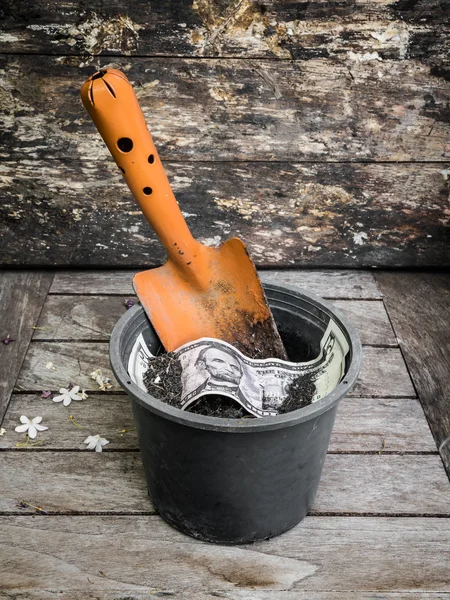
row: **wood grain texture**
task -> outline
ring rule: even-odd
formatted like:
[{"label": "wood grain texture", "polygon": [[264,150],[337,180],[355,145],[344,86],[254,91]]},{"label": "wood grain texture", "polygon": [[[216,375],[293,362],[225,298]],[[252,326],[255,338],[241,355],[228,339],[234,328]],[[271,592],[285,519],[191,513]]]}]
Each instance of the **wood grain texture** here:
[{"label": "wood grain texture", "polygon": [[[142,461],[139,452],[97,453],[93,451],[87,451],[83,441],[90,434],[95,435],[103,432],[79,430],[73,427],[67,434],[77,440],[79,452],[35,452],[24,453],[14,452],[2,453],[1,458],[2,462],[0,512],[7,513],[11,512],[37,514],[34,507],[21,508],[19,504],[21,500],[41,508],[50,514],[65,513],[91,513],[96,512],[136,514],[140,512],[155,513],[148,495]],[[45,439],[44,431],[38,437]],[[34,477],[32,473],[39,473],[39,477]]]},{"label": "wood grain texture", "polygon": [[[444,75],[438,76],[426,65],[416,61],[336,61],[324,59],[305,61],[270,61],[217,60],[152,58],[134,58],[131,62],[120,58],[115,65],[124,69],[133,84],[162,160],[197,160],[320,161],[408,161],[441,162],[450,159],[447,141],[450,130],[447,107],[450,83]],[[47,161],[44,166],[53,167],[50,159],[65,159],[72,156],[82,159],[87,173],[102,160],[110,160],[107,149],[81,105],[79,91],[84,81],[92,72],[93,67],[80,67],[80,59],[73,57],[4,56],[0,57],[0,72],[4,79],[3,88],[5,117],[0,124],[1,157],[14,160],[38,159]],[[82,170],[76,180],[76,185],[85,177]]]},{"label": "wood grain texture", "polygon": [[3,590],[24,592],[41,590],[82,591],[96,592],[101,597],[103,590],[126,590],[134,592],[204,593],[237,593],[251,592],[250,599],[257,598],[259,592],[270,590],[300,593],[332,590],[336,593],[379,591],[383,593],[413,591],[450,591],[448,575],[450,520],[439,518],[413,518],[309,517],[299,526],[275,539],[241,547],[223,547],[197,542],[175,531],[156,516],[80,516],[42,517],[12,516],[0,518],[0,533],[5,558],[1,565]]},{"label": "wood grain texture", "polygon": [[0,272],[0,338],[4,339],[8,334],[15,341],[8,344],[0,343],[0,425],[7,408],[13,388],[33,333],[32,327],[36,324],[44,301],[52,281],[53,275],[49,273],[19,271],[10,271],[8,272]]},{"label": "wood grain texture", "polygon": [[333,305],[344,313],[349,322],[357,329],[362,344],[389,346],[397,346],[398,344],[394,334],[385,309],[382,302],[366,301],[358,301],[346,300],[344,301],[334,300]]},{"label": "wood grain texture", "polygon": [[[175,192],[194,235],[203,242],[216,245],[233,236],[243,237],[256,264],[291,266],[300,264],[356,267],[389,264],[393,266],[412,261],[418,264],[441,264],[446,261],[445,254],[448,186],[446,164],[422,165],[420,169],[413,165],[304,165],[288,163],[225,163],[179,164],[169,163],[167,169]],[[165,260],[165,251],[139,210],[112,164],[98,161],[96,165],[84,162],[36,161],[9,161],[0,166],[0,189],[4,199],[0,211],[0,230],[6,242],[2,260],[4,264],[15,264],[21,261],[42,265],[157,265]],[[22,251],[26,242],[27,255]],[[31,202],[34,211],[27,210]]]},{"label": "wood grain texture", "polygon": [[384,295],[384,300],[415,386],[448,473],[450,477],[450,338],[449,333],[450,311],[450,278],[449,274],[419,273],[379,273],[375,276]]},{"label": "wood grain texture", "polygon": [[[420,403],[417,399],[392,399],[360,398],[346,397],[340,403],[329,447],[329,452],[360,452],[369,451],[382,453],[387,452],[436,452],[437,448],[425,419]],[[11,409],[15,408],[13,403]]]},{"label": "wood grain texture", "polygon": [[[118,320],[126,310],[124,303],[126,296],[69,296],[51,295],[46,298],[38,324],[39,329],[34,330],[33,340],[109,340],[112,329]],[[349,300],[333,302],[342,311],[353,325],[359,330],[363,344],[398,346],[382,302]],[[136,297],[132,296],[133,300],[137,301]]]},{"label": "wood grain texture", "polygon": [[334,506],[338,507],[336,513],[344,512],[365,514],[372,513],[396,514],[400,513],[423,514],[443,514],[450,515],[450,489],[448,479],[439,456],[403,455],[337,455],[329,454],[326,459],[318,492],[312,510],[314,514],[335,512]]},{"label": "wood grain texture", "polygon": [[211,0],[172,3],[168,0],[161,0],[150,7],[145,0],[136,0],[132,2],[92,1],[87,8],[73,0],[65,0],[63,11],[60,3],[53,1],[34,1],[32,13],[13,0],[5,0],[2,9],[3,23],[0,32],[0,52],[78,54],[88,63],[94,55],[138,55],[223,56],[289,58],[340,57],[347,53],[377,53],[381,58],[401,59],[412,56],[431,61],[446,57],[448,52],[447,19],[448,4],[445,0],[410,2],[378,2],[371,0],[357,3],[319,0],[305,3],[267,0],[263,4],[245,0],[239,2]]},{"label": "wood grain texture", "polygon": [[[43,416],[43,423],[50,428],[45,433],[45,450],[79,450],[79,433],[87,436],[86,430],[100,432],[111,442],[108,451],[123,450],[138,450],[138,443],[132,415],[130,401],[127,396],[111,394],[92,395],[84,402],[74,402],[67,408],[54,403],[49,399],[43,399],[40,394],[14,394],[4,419],[3,426],[7,431],[0,439],[0,449],[12,449],[25,452],[33,451],[29,448],[17,448],[16,444],[21,438],[14,431],[21,415],[26,415],[30,418],[38,415]],[[348,397],[341,400],[329,447],[329,452],[427,452],[436,453],[437,449],[425,418],[419,401],[415,399],[385,399]],[[84,429],[79,430],[70,422],[69,415]]]},{"label": "wood grain texture", "polygon": [[[155,513],[148,495],[144,471],[139,452],[108,452],[109,447],[101,454],[84,450],[83,441],[89,432],[94,435],[97,431],[83,432],[74,428],[71,434],[78,442],[80,452],[2,452],[0,511],[6,514],[37,513],[32,506],[23,508],[17,503],[22,500],[51,514],[72,513]],[[332,455],[327,456],[317,496],[312,509],[313,514],[327,513],[388,514],[450,515],[449,483],[439,455]],[[45,431],[40,438],[45,439]]]},{"label": "wood grain texture", "polygon": [[[193,234],[203,242],[215,245],[233,236],[241,237],[248,245],[251,255],[258,265],[352,267],[447,264],[446,235],[449,163],[423,164],[419,170],[415,164],[333,164],[233,162],[229,163],[171,163],[166,165],[173,188]],[[5,241],[1,262],[5,264],[121,266],[156,266],[165,260],[165,251],[138,208],[112,160],[105,157],[93,132],[99,158],[80,160],[77,152],[70,162],[36,157],[7,161],[0,165],[0,231]],[[77,136],[74,131],[73,138],[86,145],[81,134]],[[19,123],[24,117],[18,117],[10,123]],[[41,130],[40,136],[45,139],[48,135]],[[283,132],[278,143],[287,137]]]},{"label": "wood grain texture", "polygon": [[[15,391],[30,391],[57,390],[62,387],[66,387],[70,383],[75,383],[86,390],[98,391],[99,387],[89,375],[97,369],[101,369],[103,376],[111,378],[112,391],[117,391],[121,389],[112,373],[109,362],[109,343],[67,342],[33,342],[30,346],[24,361],[22,369],[15,386]],[[52,363],[55,370],[46,368],[47,363]]]},{"label": "wood grain texture", "polygon": [[[86,401],[78,402],[72,402],[68,408],[49,399],[42,398],[41,394],[13,394],[3,425],[7,431],[0,439],[0,449],[10,449],[28,452],[31,448],[17,448],[15,443],[22,441],[22,437],[14,432],[14,428],[18,425],[20,416],[25,415],[31,418],[38,415],[43,417],[42,423],[50,428],[40,437],[45,443],[43,447],[47,450],[77,450],[81,448],[80,444],[91,432],[100,433],[109,440],[111,450],[139,450],[131,407],[130,399],[125,395],[113,394],[90,395]],[[422,450],[429,448],[425,437],[420,436],[423,441]],[[82,429],[76,427],[70,420],[70,415]],[[415,427],[416,436],[421,431],[420,424]],[[422,419],[425,424],[425,420],[422,413]],[[410,427],[414,427],[410,421]]]},{"label": "wood grain texture", "polygon": [[118,320],[127,310],[123,302],[128,299],[138,302],[136,296],[72,296],[48,295],[44,305],[38,323],[39,328],[34,331],[33,340],[86,340],[109,341],[111,332]]},{"label": "wood grain texture", "polygon": [[[288,270],[278,271],[274,270],[266,271],[258,271],[262,282],[282,286],[291,286],[295,289],[309,291],[324,298],[335,299],[381,299],[382,296],[377,287],[373,274],[367,271],[353,270]],[[132,279],[136,271],[108,270],[109,271],[93,270],[78,271],[74,270],[57,270],[49,294],[61,294],[102,295],[115,294],[131,296],[133,294]]]},{"label": "wood grain texture", "polygon": [[[230,591],[197,591],[191,592],[183,590],[166,592],[157,589],[150,591],[156,599],[167,596],[172,600],[215,600],[219,598],[226,600],[342,600],[342,592],[315,592],[298,590],[284,591],[278,590],[274,591],[262,590],[248,587],[244,589],[234,589]],[[56,592],[59,600],[99,600],[98,592],[87,589],[72,591],[49,589],[50,590],[29,591],[23,592],[19,590],[9,591],[2,591],[2,600],[54,600]],[[450,592],[423,592],[419,590],[406,592],[350,591],[345,592],[347,600],[449,600]],[[125,588],[117,589],[101,589],[101,600],[148,600],[150,592],[141,592]]]},{"label": "wood grain texture", "polygon": [[[98,368],[102,369],[102,374],[112,380],[112,391],[117,391],[121,388],[114,378],[109,363],[109,344],[99,342],[42,342],[36,341],[31,344],[25,358],[21,372],[16,382],[15,391],[27,392],[31,391],[54,390],[67,386],[69,382],[75,383],[88,391],[98,391],[98,387],[89,374]],[[395,348],[381,348],[366,346],[363,352],[363,362],[360,376],[350,395],[357,396],[392,397],[414,397],[415,392],[399,349]],[[56,370],[46,369],[47,362],[52,362]]]},{"label": "wood grain texture", "polygon": [[355,396],[378,396],[387,397],[404,396],[408,397],[415,396],[415,391],[413,386],[400,351],[396,348],[378,348],[365,346],[363,349],[363,360],[360,374],[355,386],[349,394]]}]

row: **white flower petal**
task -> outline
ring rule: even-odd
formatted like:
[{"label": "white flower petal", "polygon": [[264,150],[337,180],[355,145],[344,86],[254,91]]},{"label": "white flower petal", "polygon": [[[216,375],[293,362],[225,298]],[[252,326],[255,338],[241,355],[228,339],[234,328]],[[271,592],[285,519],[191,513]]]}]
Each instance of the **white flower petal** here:
[{"label": "white flower petal", "polygon": [[30,425],[28,430],[28,434],[31,439],[33,439],[36,437],[37,433],[37,429],[32,425]]},{"label": "white flower petal", "polygon": [[39,431],[43,431],[49,429],[47,428],[49,427],[38,424],[34,424],[35,429],[37,429]]},{"label": "white flower petal", "polygon": [[55,402],[60,402],[64,399],[65,395],[63,393],[62,395],[56,396],[53,398],[51,399]]},{"label": "white flower petal", "polygon": [[107,444],[110,442],[104,438],[100,438],[98,441],[102,446]]},{"label": "white flower petal", "polygon": [[69,395],[65,395],[64,397],[63,404],[65,406],[69,406],[71,403],[72,399]]},{"label": "white flower petal", "polygon": [[98,452],[102,452],[102,445],[99,443],[97,443],[95,447],[95,451]]},{"label": "white flower petal", "polygon": [[77,394],[80,388],[80,386],[76,385],[78,386],[75,386],[71,389],[69,393],[70,393],[70,395],[74,394],[75,395]]},{"label": "white flower petal", "polygon": [[32,419],[32,424],[36,425],[37,423],[41,423],[42,419],[42,416],[38,416]]},{"label": "white flower petal", "polygon": [[23,423],[30,424],[30,422],[29,418],[23,415],[21,416],[20,417],[20,422]]},{"label": "white flower petal", "polygon": [[98,434],[94,436],[90,436],[87,438],[86,439],[84,443],[89,443],[87,449],[90,450],[94,449],[96,446],[99,440],[100,436]]},{"label": "white flower petal", "polygon": [[26,432],[28,430],[29,426],[28,424],[23,424],[25,425],[20,425],[15,428],[15,431],[21,433]]},{"label": "white flower petal", "polygon": [[65,395],[63,394],[67,394],[69,393],[68,389],[64,388],[60,388],[59,393]]}]

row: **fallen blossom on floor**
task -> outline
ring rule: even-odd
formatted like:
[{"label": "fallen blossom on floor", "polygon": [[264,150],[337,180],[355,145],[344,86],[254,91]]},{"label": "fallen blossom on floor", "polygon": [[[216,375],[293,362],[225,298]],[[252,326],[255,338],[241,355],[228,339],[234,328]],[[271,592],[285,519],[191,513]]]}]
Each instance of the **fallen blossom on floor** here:
[{"label": "fallen blossom on floor", "polygon": [[131,299],[127,299],[124,302],[124,304],[128,310],[130,308],[133,306],[134,306],[134,301]]},{"label": "fallen blossom on floor", "polygon": [[51,399],[55,402],[63,402],[63,406],[69,406],[73,400],[78,401],[83,399],[79,393],[80,386],[75,386],[70,389],[65,388],[61,388],[59,391],[60,395],[54,397]]},{"label": "fallen blossom on floor", "polygon": [[6,429],[4,428],[0,428],[0,436],[2,436],[6,433]]},{"label": "fallen blossom on floor", "polygon": [[15,339],[12,339],[8,333],[6,336],[6,337],[1,339],[0,341],[7,345],[10,343],[15,341]]},{"label": "fallen blossom on floor", "polygon": [[102,452],[102,447],[110,442],[98,434],[94,436],[89,436],[85,439],[83,443],[88,444],[87,449],[91,450],[95,449],[96,452]]},{"label": "fallen blossom on floor", "polygon": [[56,371],[56,369],[54,365],[51,361],[50,361],[46,363],[45,367],[46,369]]},{"label": "fallen blossom on floor", "polygon": [[52,394],[52,392],[48,390],[43,390],[45,391],[42,391],[41,397],[45,399],[50,397]]},{"label": "fallen blossom on floor", "polygon": [[42,417],[38,416],[34,418],[30,421],[26,416],[22,415],[20,418],[22,425],[17,426],[15,429],[16,432],[21,433],[27,432],[29,438],[33,439],[37,436],[37,431],[43,431],[48,429],[48,427],[41,425]]},{"label": "fallen blossom on floor", "polygon": [[100,390],[106,391],[108,389],[112,388],[111,380],[107,377],[103,377],[101,369],[97,369],[90,374],[91,378],[96,381],[96,382],[99,386]]},{"label": "fallen blossom on floor", "polygon": [[79,393],[80,398],[84,400],[88,398],[88,394],[86,393],[84,389]]}]

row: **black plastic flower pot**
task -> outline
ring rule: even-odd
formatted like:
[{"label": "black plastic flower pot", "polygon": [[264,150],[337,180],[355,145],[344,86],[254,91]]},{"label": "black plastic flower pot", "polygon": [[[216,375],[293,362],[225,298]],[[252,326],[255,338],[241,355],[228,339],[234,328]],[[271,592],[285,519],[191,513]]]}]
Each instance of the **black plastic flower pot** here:
[{"label": "black plastic flower pot", "polygon": [[331,318],[339,325],[347,339],[350,349],[346,359],[345,376],[335,389],[322,399],[304,408],[277,416],[239,420],[203,416],[172,407],[145,393],[130,380],[126,367],[131,350],[138,335],[142,333],[151,351],[157,353],[160,343],[142,308],[138,304],[124,314],[113,330],[110,345],[111,366],[117,379],[131,399],[148,488],[156,509],[166,521],[181,531],[196,538],[217,543],[237,544],[270,538],[290,529],[303,519],[313,504],[320,478],[339,401],[345,397],[357,379],[362,359],[361,345],[357,333],[336,308],[311,294],[271,285],[264,285],[266,295],[291,361],[311,360],[318,355],[320,341]]}]

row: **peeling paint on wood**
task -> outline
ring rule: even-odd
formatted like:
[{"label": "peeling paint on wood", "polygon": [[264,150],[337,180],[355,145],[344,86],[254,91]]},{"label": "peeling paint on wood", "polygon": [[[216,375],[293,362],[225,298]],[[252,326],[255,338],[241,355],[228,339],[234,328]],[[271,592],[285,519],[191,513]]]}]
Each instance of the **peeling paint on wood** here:
[{"label": "peeling paint on wood", "polygon": [[276,0],[189,0],[174,2],[163,0],[150,4],[145,0],[121,3],[95,0],[86,5],[75,0],[65,0],[63,6],[53,0],[35,0],[32,11],[23,9],[15,0],[4,0],[0,13],[3,18],[0,33],[0,51],[60,54],[75,54],[87,60],[94,55],[121,54],[199,56],[242,56],[311,59],[321,57],[340,57],[348,51],[362,55],[377,52],[384,59],[420,58],[427,61],[446,60],[449,49],[448,22],[449,0],[389,1],[366,0],[357,2],[336,0],[328,1],[295,2]]},{"label": "peeling paint on wood", "polygon": [[[166,168],[175,193],[193,234],[204,242],[215,245],[233,236],[244,239],[253,258],[259,266],[360,266],[449,265],[447,249],[449,209],[449,191],[448,164],[398,164],[206,163],[167,163]],[[0,231],[4,247],[1,259],[2,264],[152,266],[162,263],[165,253],[134,201],[113,161],[44,161],[23,159],[0,164]]]},{"label": "peeling paint on wood", "polygon": [[[450,94],[450,81],[419,62],[371,61],[367,62],[319,60],[296,62],[224,60],[136,59],[129,66],[124,60],[114,64],[123,65],[135,88],[162,159],[207,160],[440,161],[450,158],[450,124],[448,106]],[[93,68],[61,64],[53,57],[0,57],[1,101],[5,111],[0,124],[0,157],[5,158],[52,158],[81,157],[87,161],[109,157],[106,147],[82,108],[79,96],[80,86]]]},{"label": "peeling paint on wood", "polygon": [[[150,266],[162,263],[164,254],[115,170],[103,142],[84,113],[79,98],[80,85],[95,67],[110,66],[124,69],[133,83],[163,161],[179,161],[169,167],[174,188],[193,233],[205,243],[217,244],[235,234],[245,239],[258,266],[444,266],[449,263],[446,249],[449,214],[450,72],[443,58],[448,50],[448,0],[309,2],[233,0],[203,0],[119,3],[94,0],[88,8],[74,0],[64,0],[64,4],[35,0],[32,11],[11,0],[1,5],[0,54],[0,143],[1,229],[6,245],[0,264]],[[366,163],[421,163],[371,165]],[[43,51],[44,56],[25,55]]]},{"label": "peeling paint on wood", "polygon": [[103,19],[97,13],[92,12],[74,25],[65,25],[56,23],[50,24],[35,24],[27,25],[26,28],[34,32],[42,31],[51,38],[60,39],[65,39],[67,45],[72,48],[76,45],[82,54],[88,57],[80,66],[88,64],[92,61],[92,57],[105,51],[112,53],[119,53],[127,55],[136,50],[139,37],[138,31],[141,27],[132,21],[129,17],[121,15],[107,19]]}]

